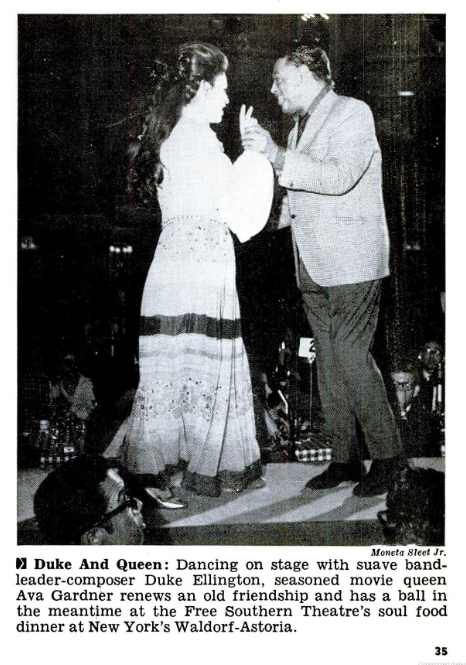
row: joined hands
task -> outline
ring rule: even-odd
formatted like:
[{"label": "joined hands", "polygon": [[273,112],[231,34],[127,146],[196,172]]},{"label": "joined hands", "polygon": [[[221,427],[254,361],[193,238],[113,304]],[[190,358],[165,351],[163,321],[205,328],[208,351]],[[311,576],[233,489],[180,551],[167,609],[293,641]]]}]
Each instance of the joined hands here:
[{"label": "joined hands", "polygon": [[254,150],[262,154],[271,162],[273,162],[278,152],[278,147],[267,130],[260,126],[257,120],[252,116],[253,110],[252,106],[246,110],[244,103],[241,107],[239,119],[241,139],[244,150]]}]

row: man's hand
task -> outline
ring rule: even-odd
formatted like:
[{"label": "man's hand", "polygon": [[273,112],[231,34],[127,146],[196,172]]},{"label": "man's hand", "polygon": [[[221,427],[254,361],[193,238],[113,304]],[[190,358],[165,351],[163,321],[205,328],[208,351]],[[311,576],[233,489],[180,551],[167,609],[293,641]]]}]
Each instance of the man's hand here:
[{"label": "man's hand", "polygon": [[278,146],[273,140],[269,132],[258,124],[246,126],[242,138],[242,143],[244,150],[254,150],[261,153],[271,162],[273,162],[278,152]]}]

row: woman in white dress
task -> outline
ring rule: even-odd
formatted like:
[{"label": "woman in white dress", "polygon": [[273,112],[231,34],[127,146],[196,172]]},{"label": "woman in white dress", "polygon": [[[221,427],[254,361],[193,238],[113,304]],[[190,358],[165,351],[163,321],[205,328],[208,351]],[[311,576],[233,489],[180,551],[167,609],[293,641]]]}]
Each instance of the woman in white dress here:
[{"label": "woman in white dress", "polygon": [[[124,449],[124,464],[148,495],[164,508],[183,508],[187,503],[173,496],[170,487],[170,475],[183,468],[183,487],[199,494],[218,496],[221,492],[262,486],[260,453],[256,438],[249,367],[242,338],[236,283],[234,246],[231,231],[243,242],[262,229],[269,215],[273,190],[272,170],[267,160],[255,152],[244,153],[233,166],[209,124],[221,122],[227,102],[227,59],[221,51],[209,44],[190,44],[180,47],[176,64],[163,70],[156,80],[156,92],[140,138],[141,148],[135,164],[136,174],[145,191],[156,193],[162,213],[162,231],[144,289],[141,310],[139,351],[140,380],[127,430]],[[241,123],[255,122],[242,108]]]}]

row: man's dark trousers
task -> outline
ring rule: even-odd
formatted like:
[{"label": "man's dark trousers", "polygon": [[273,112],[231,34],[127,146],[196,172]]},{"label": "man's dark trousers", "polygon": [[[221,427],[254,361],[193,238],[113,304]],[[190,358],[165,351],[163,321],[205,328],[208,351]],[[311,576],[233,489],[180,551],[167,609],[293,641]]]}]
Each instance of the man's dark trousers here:
[{"label": "man's dark trousers", "polygon": [[382,376],[370,351],[378,320],[381,280],[376,280],[338,286],[324,287],[313,282],[300,258],[298,258],[299,282],[306,314],[315,339],[318,384],[327,434],[332,444],[332,460],[345,464],[357,456],[356,419],[359,421],[371,459],[386,459],[399,455],[401,446],[394,416],[389,404]]}]

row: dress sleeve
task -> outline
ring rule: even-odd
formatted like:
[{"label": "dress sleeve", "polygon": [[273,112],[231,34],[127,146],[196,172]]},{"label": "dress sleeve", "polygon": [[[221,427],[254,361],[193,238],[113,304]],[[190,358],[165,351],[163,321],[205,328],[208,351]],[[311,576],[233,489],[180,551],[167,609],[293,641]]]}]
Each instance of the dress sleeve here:
[{"label": "dress sleeve", "polygon": [[227,211],[227,222],[229,227],[242,243],[258,233],[263,229],[269,217],[273,198],[273,168],[267,159],[257,152],[248,150],[243,153],[232,166],[231,177],[227,190],[228,201],[225,207]]}]

